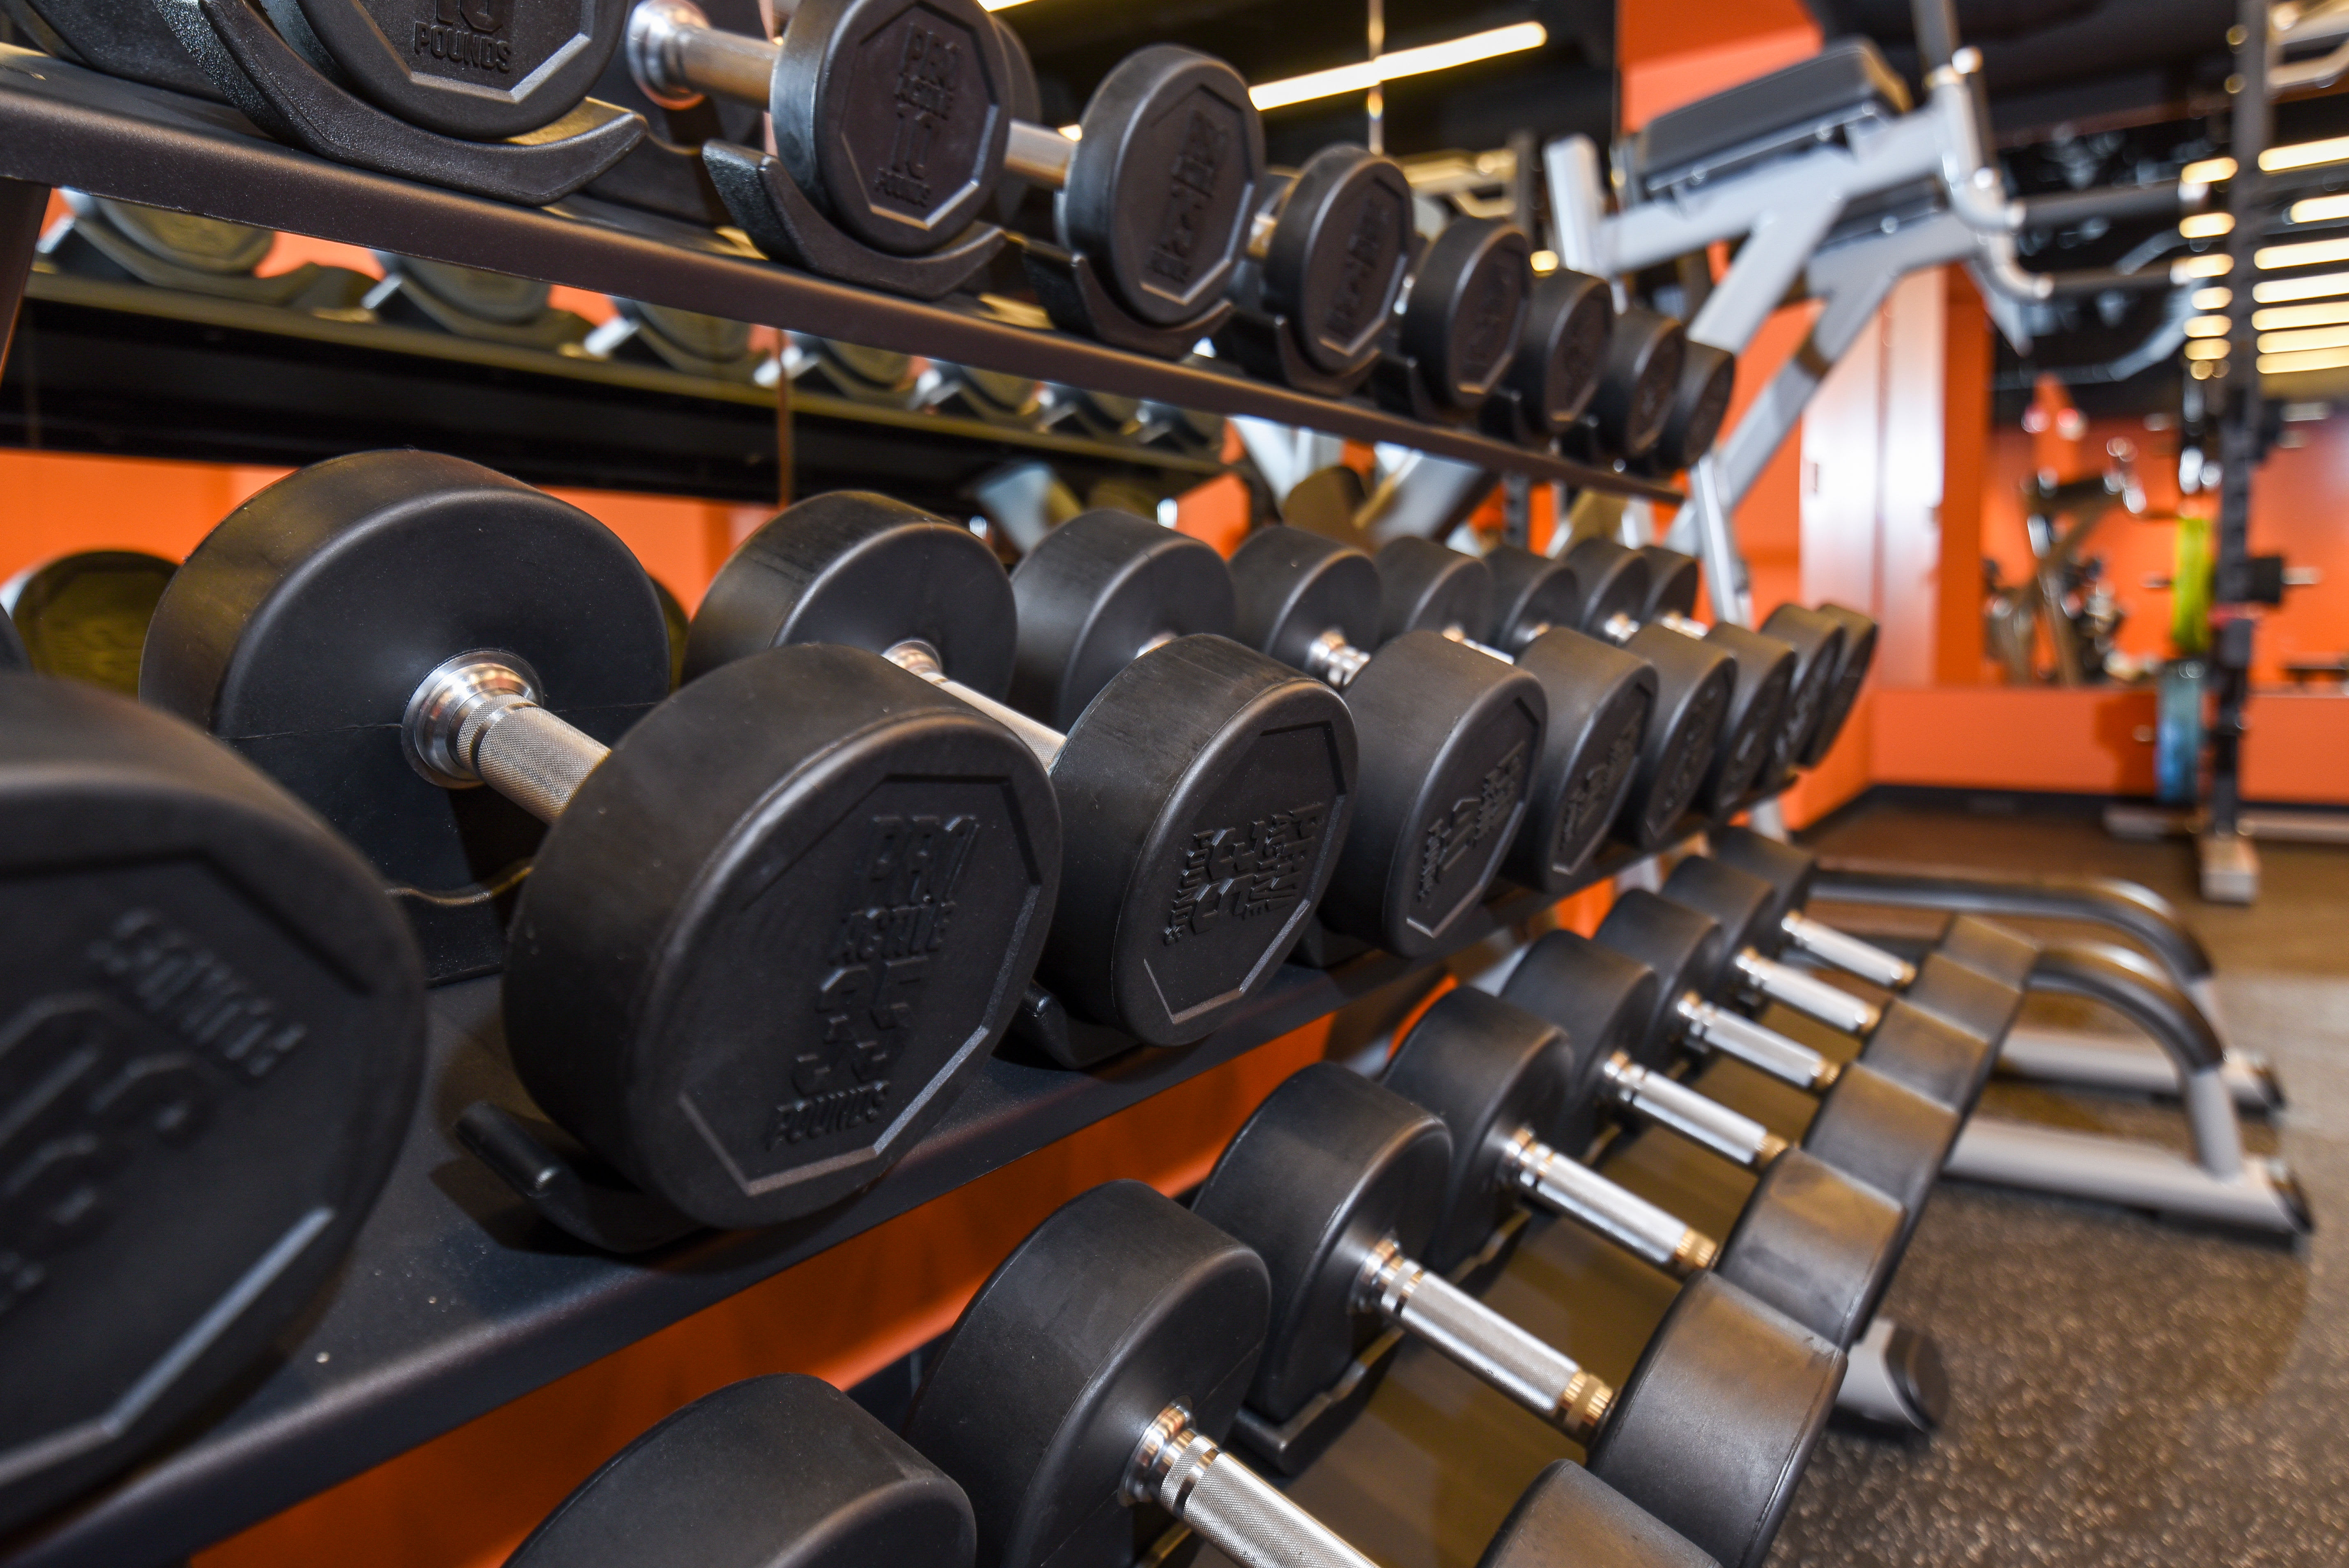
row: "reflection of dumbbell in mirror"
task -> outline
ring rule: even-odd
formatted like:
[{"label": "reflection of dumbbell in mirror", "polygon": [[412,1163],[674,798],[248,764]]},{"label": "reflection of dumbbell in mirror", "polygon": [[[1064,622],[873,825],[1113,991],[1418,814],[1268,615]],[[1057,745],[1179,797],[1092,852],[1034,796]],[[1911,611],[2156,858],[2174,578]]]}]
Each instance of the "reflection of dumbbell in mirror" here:
[{"label": "reflection of dumbbell in mirror", "polygon": [[[1789,760],[1788,765],[1814,766],[1822,761],[1841,733],[1871,665],[1877,639],[1877,623],[1859,612],[1829,603],[1808,607],[1789,603],[1779,606],[1764,622],[1761,630],[1795,647],[1806,660],[1833,653],[1833,675],[1821,678],[1824,690],[1818,702],[1816,718],[1804,739],[1801,752]],[[1840,639],[1830,642],[1830,633],[1841,632]]]},{"label": "reflection of dumbbell in mirror", "polygon": [[[1263,1352],[1272,1297],[1265,1262],[1244,1245],[1140,1182],[1097,1187],[1066,1204],[1030,1234],[983,1285],[937,1353],[904,1428],[911,1444],[964,1488],[977,1521],[980,1561],[995,1568],[1123,1568],[1138,1561],[1163,1561],[1186,1530],[1237,1563],[1289,1568],[1372,1568],[1371,1561],[1221,1446]],[[1479,1568],[1521,1568],[1566,1561],[1618,1568],[1706,1568],[1712,1560],[1578,1467],[1562,1459],[1541,1471],[1479,1558]]]},{"label": "reflection of dumbbell in mirror", "polygon": [[[688,680],[772,646],[806,641],[843,643],[885,656],[1003,720],[1045,761],[1060,802],[1063,844],[1059,908],[1036,979],[1074,1011],[1152,1044],[1183,1044],[1205,1036],[1270,976],[1330,877],[1355,810],[1355,725],[1331,691],[1220,636],[1180,634],[1229,625],[1228,597],[1201,620],[1097,641],[1083,670],[1097,693],[1043,722],[1006,704],[1027,619],[1046,614],[1042,574],[1016,595],[994,553],[966,528],[877,494],[835,492],[792,506],[747,539],[709,587],[688,639]],[[1115,610],[1116,596],[1069,583],[1062,615]],[[1149,540],[1188,548],[1170,560],[1174,570],[1210,550],[1170,531],[1128,518]]]},{"label": "reflection of dumbbell in mirror", "polygon": [[1415,536],[1385,544],[1375,557],[1381,589],[1381,645],[1412,631],[1429,630],[1518,668],[1540,681],[1548,708],[1543,746],[1527,784],[1527,818],[1503,867],[1513,881],[1545,891],[1569,891],[1631,794],[1657,690],[1653,670],[1630,653],[1572,629],[1573,574],[1560,564],[1506,545],[1494,558],[1508,570],[1508,593],[1497,607],[1495,574],[1486,562]]},{"label": "reflection of dumbbell in mirror", "polygon": [[[1836,1347],[1731,1285],[1708,1278],[1686,1288],[1619,1389],[1450,1282],[1424,1255],[1442,1220],[1454,1151],[1444,1121],[1402,1096],[1334,1063],[1318,1063],[1286,1079],[1233,1138],[1191,1205],[1195,1211],[1262,1256],[1272,1281],[1272,1326],[1247,1396],[1247,1409],[1268,1428],[1288,1422],[1343,1377],[1360,1352],[1381,1332],[1397,1328],[1468,1370],[1586,1449],[1589,1471],[1723,1563],[1759,1563],[1827,1417],[1845,1359]],[[1309,1459],[1311,1444],[1279,1456],[1293,1469]]]},{"label": "reflection of dumbbell in mirror", "polygon": [[99,550],[67,555],[27,569],[0,587],[0,618],[8,622],[25,667],[42,674],[87,681],[136,696],[140,656],[155,607],[178,566],[171,559],[138,551]]},{"label": "reflection of dumbbell in mirror", "polygon": [[505,1568],[670,1568],[684,1563],[716,1568],[971,1568],[976,1542],[970,1504],[954,1481],[846,1396],[815,1377],[784,1374],[753,1378],[721,1388],[682,1407],[635,1439],[571,1493],[506,1560]]},{"label": "reflection of dumbbell in mirror", "polygon": [[1531,782],[1541,758],[1547,707],[1540,681],[1433,632],[1414,630],[1381,644],[1381,588],[1371,557],[1321,535],[1278,525],[1254,533],[1230,558],[1241,641],[1342,691],[1361,739],[1362,773],[1354,821],[1319,915],[1330,929],[1407,957],[1432,952],[1475,906],[1522,831]]},{"label": "reflection of dumbbell in mirror", "polygon": [[655,591],[626,545],[584,512],[454,458],[406,452],[361,454],[300,470],[233,512],[193,553],[158,607],[142,670],[141,697],[197,721],[264,765],[352,836],[411,906],[474,916],[442,958],[494,964],[455,945],[498,936],[493,885],[468,882],[473,867],[528,864],[502,963],[505,1041],[537,1105],[643,1189],[703,1224],[762,1225],[804,1214],[871,1182],[916,1141],[982,1064],[1040,951],[1059,878],[1055,803],[1030,751],[994,720],[864,651],[838,646],[783,649],[708,675],[669,697],[669,642]]},{"label": "reflection of dumbbell in mirror", "polygon": [[[411,1126],[423,1075],[426,996],[415,944],[372,867],[282,787],[187,724],[83,682],[0,672],[0,1319],[5,1322],[7,1466],[0,1469],[0,1532],[12,1532],[194,1419],[274,1356],[358,1231]],[[0,670],[22,670],[23,651],[0,615]]]},{"label": "reflection of dumbbell in mirror", "polygon": [[132,279],[154,286],[255,304],[337,315],[356,308],[376,280],[357,269],[305,262],[264,276],[255,275],[276,244],[274,230],[93,196],[68,189],[60,192],[69,211],[40,236],[39,253],[62,272],[116,280]]},{"label": "reflection of dumbbell in mirror", "polygon": [[382,279],[368,290],[360,303],[386,321],[436,329],[468,338],[552,350],[584,340],[593,329],[593,323],[574,312],[551,306],[552,285],[510,275],[377,251],[374,257],[384,269]]}]

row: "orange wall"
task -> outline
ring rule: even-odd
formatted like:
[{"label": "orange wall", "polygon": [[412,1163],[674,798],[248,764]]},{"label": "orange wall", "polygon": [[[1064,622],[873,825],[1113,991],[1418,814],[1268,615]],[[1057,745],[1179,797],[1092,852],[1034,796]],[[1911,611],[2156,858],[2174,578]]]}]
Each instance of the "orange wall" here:
[{"label": "orange wall", "polygon": [[1636,130],[1657,115],[1815,53],[1821,43],[1819,29],[1797,0],[1745,0],[1739,4],[1698,0],[1670,5],[1626,1],[1617,6],[1617,36],[1624,130]]}]

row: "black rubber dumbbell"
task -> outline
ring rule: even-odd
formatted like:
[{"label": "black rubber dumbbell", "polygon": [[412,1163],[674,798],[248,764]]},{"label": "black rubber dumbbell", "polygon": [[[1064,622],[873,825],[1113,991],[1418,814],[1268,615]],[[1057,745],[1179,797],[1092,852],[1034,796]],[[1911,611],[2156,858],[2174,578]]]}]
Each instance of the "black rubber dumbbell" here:
[{"label": "black rubber dumbbell", "polygon": [[1397,306],[1370,387],[1383,407],[1425,420],[1456,422],[1475,417],[1506,376],[1522,340],[1533,289],[1530,242],[1523,230],[1496,220],[1462,219],[1448,224],[1421,253]]},{"label": "black rubber dumbbell", "polygon": [[1847,630],[1839,620],[1790,602],[1778,606],[1765,620],[1761,631],[1795,650],[1795,665],[1783,719],[1771,754],[1753,783],[1753,794],[1757,797],[1774,794],[1789,786],[1826,713],[1844,658]]},{"label": "black rubber dumbbell", "polygon": [[[423,1077],[426,996],[417,948],[376,870],[288,792],[188,724],[84,682],[0,673],[0,1319],[5,1319],[8,1463],[0,1472],[0,1531],[13,1531],[193,1421],[274,1354],[358,1232],[412,1125]],[[20,652],[0,616],[0,669]]]},{"label": "black rubber dumbbell", "polygon": [[1582,600],[1578,626],[1588,633],[1632,649],[1657,663],[1660,681],[1667,691],[1702,670],[1721,668],[1728,681],[1719,741],[1692,798],[1694,807],[1707,816],[1722,818],[1744,803],[1772,755],[1795,673],[1795,654],[1787,645],[1747,628],[1723,624],[1708,627],[1676,618],[1659,596],[1650,556],[1614,541],[1594,536],[1578,541],[1564,556],[1575,572]]},{"label": "black rubber dumbbell", "polygon": [[1669,473],[1692,466],[1713,449],[1734,393],[1736,361],[1733,353],[1691,338],[1685,340],[1680,375],[1657,442],[1647,455],[1646,465],[1653,471]]},{"label": "black rubber dumbbell", "polygon": [[196,721],[264,767],[357,841],[384,878],[419,905],[442,899],[494,914],[490,894],[528,868],[503,959],[504,1039],[536,1104],[643,1189],[703,1224],[764,1225],[811,1212],[874,1180],[921,1136],[982,1066],[1039,955],[1059,881],[1058,811],[1030,748],[991,718],[864,650],[837,647],[782,649],[697,680],[669,698],[669,641],[656,592],[625,544],[580,510],[477,465],[434,454],[394,451],[336,459],[295,472],[237,509],[196,548],[159,604],[141,671],[141,698]]},{"label": "black rubber dumbbell", "polygon": [[178,566],[168,558],[139,551],[102,550],[80,552],[55,558],[12,579],[0,593],[0,606],[19,639],[26,668],[42,674],[83,680],[135,697],[146,631],[157,604]]},{"label": "black rubber dumbbell", "polygon": [[1485,562],[1419,537],[1403,537],[1382,545],[1376,557],[1381,590],[1381,645],[1413,632],[1431,630],[1518,668],[1540,681],[1548,708],[1542,751],[1527,786],[1527,817],[1502,867],[1512,881],[1545,891],[1569,892],[1632,794],[1657,691],[1654,670],[1637,657],[1570,628],[1574,577],[1564,566],[1519,551],[1538,567],[1512,574],[1508,603],[1496,609],[1495,576]]},{"label": "black rubber dumbbell", "polygon": [[1357,146],[1342,143],[1321,148],[1295,171],[1273,171],[1261,182],[1242,260],[1227,290],[1238,311],[1216,335],[1217,348],[1257,376],[1330,394],[1349,390],[1371,371],[1407,276],[1416,244],[1410,185],[1399,163]]},{"label": "black rubber dumbbell", "polygon": [[[1721,785],[1738,785],[1738,796],[1715,802],[1717,816],[1756,794],[1764,782],[1775,780],[1816,723],[1826,691],[1825,681],[1815,674],[1810,691],[1801,688],[1806,670],[1798,649],[1780,638],[1726,621],[1706,622],[1694,618],[1702,573],[1695,557],[1651,544],[1638,551],[1648,567],[1648,593],[1635,618],[1662,626],[1723,649],[1736,660],[1737,674],[1721,761]],[[1739,750],[1749,743],[1756,749],[1750,758]]]},{"label": "black rubber dumbbell", "polygon": [[1526,444],[1547,445],[1575,429],[1588,412],[1604,378],[1614,321],[1613,294],[1605,280],[1570,269],[1557,268],[1535,276],[1518,342],[1502,383],[1482,407],[1482,425],[1490,433]]},{"label": "black rubber dumbbell", "polygon": [[1813,607],[1783,606],[1764,621],[1763,631],[1798,643],[1804,637],[1789,623],[1798,618],[1840,627],[1846,636],[1838,653],[1835,676],[1820,709],[1820,716],[1798,761],[1804,766],[1816,766],[1836,743],[1855,705],[1876,651],[1878,626],[1871,618],[1857,611],[1828,602]]},{"label": "black rubber dumbbell", "polygon": [[1631,1376],[1617,1389],[1434,1272],[1422,1255],[1435,1233],[1453,1162],[1452,1140],[1441,1117],[1333,1062],[1304,1067],[1274,1090],[1233,1138],[1192,1203],[1194,1212],[1251,1246],[1272,1277],[1271,1328],[1246,1400],[1268,1423],[1285,1422],[1346,1375],[1358,1352],[1381,1331],[1399,1329],[1450,1359],[1584,1446],[1590,1471],[1723,1563],[1759,1563],[1826,1419],[1846,1361],[1838,1348],[1723,1281],[1709,1277],[1688,1285],[1649,1341]]},{"label": "black rubber dumbbell", "polygon": [[1547,705],[1539,681],[1431,631],[1407,633],[1381,646],[1380,573],[1369,555],[1329,538],[1284,525],[1254,533],[1230,558],[1241,641],[1342,691],[1361,739],[1361,800],[1320,916],[1330,928],[1410,958],[1433,952],[1478,902],[1522,830],[1533,773],[1542,755]]},{"label": "black rubber dumbbell", "polygon": [[565,1498],[507,1559],[505,1568],[671,1568],[688,1563],[715,1568],[875,1568],[882,1564],[970,1568],[977,1536],[970,1504],[952,1480],[845,1395],[815,1377],[787,1373],[740,1381],[688,1404],[635,1439]]},{"label": "black rubber dumbbell", "polygon": [[[1263,1352],[1273,1293],[1264,1260],[1215,1226],[1141,1183],[1122,1180],[1080,1194],[1031,1232],[983,1285],[938,1351],[904,1427],[908,1440],[964,1489],[977,1518],[979,1560],[996,1568],[1129,1568],[1185,1529],[1237,1563],[1306,1568],[1372,1568],[1371,1562],[1222,1447]],[[1540,1472],[1479,1559],[1479,1568],[1510,1568],[1569,1560],[1594,1568],[1704,1568],[1712,1560],[1578,1467],[1562,1459]],[[1733,1360],[1747,1323],[1724,1315],[1717,1355]]]},{"label": "black rubber dumbbell", "polygon": [[1355,722],[1330,690],[1220,636],[1179,636],[1135,658],[1136,647],[1063,732],[1003,702],[1015,666],[1021,609],[999,561],[968,529],[880,495],[842,491],[790,507],[746,540],[709,586],[688,638],[688,680],[763,649],[797,642],[845,643],[898,662],[1010,724],[1046,762],[1060,801],[1062,840],[1059,904],[1036,980],[1080,1013],[1152,1044],[1184,1044],[1206,1035],[1268,979],[1337,867],[1357,811]]},{"label": "black rubber dumbbell", "polygon": [[1649,458],[1663,440],[1679,401],[1689,358],[1687,337],[1679,320],[1637,306],[1617,313],[1609,337],[1605,369],[1590,409],[1596,456],[1619,457],[1636,463]]},{"label": "black rubber dumbbell", "polygon": [[1707,993],[1752,1002],[1768,999],[1862,1041],[1861,1059],[1946,1105],[1970,1113],[1995,1064],[1998,1049],[2022,1006],[2023,986],[1996,971],[2013,972],[2023,956],[2015,938],[1976,920],[1956,931],[1961,953],[1929,955],[1909,982],[1881,1002],[1872,1002],[1780,961],[1788,940],[1785,923],[1791,903],[1785,888],[1718,858],[1692,856],[1664,881],[1662,895],[1720,923],[1723,952]]}]

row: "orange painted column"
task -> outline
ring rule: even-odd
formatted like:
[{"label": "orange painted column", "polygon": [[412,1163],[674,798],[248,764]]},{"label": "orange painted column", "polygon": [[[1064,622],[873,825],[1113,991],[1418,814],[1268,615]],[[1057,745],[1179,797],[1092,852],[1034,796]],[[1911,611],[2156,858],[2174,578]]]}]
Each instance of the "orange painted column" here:
[{"label": "orange painted column", "polygon": [[1991,379],[1994,357],[1991,322],[1969,275],[1959,266],[1943,268],[1946,288],[1944,321],[1944,428],[1943,496],[1940,510],[1940,555],[1934,673],[1939,683],[1969,685],[1982,681],[1984,650],[1982,582],[1983,511],[1991,418]]}]

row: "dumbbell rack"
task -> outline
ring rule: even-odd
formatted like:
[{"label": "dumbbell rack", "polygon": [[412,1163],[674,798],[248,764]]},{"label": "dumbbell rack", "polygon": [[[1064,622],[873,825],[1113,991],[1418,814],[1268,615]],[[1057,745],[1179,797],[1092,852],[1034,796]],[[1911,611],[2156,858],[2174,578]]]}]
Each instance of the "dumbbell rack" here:
[{"label": "dumbbell rack", "polygon": [[[1084,1074],[998,1056],[930,1136],[877,1184],[829,1214],[765,1231],[694,1234],[651,1253],[616,1258],[566,1239],[455,1140],[452,1112],[480,1100],[531,1113],[500,1048],[497,979],[461,981],[433,992],[426,1088],[395,1168],[329,1295],[275,1367],[191,1437],[102,1488],[5,1556],[10,1568],[160,1568],[947,1191],[1431,966],[1374,951],[1323,971],[1287,965],[1234,1023],[1186,1050],[1137,1049]],[[564,284],[661,305],[1229,415],[1248,415],[1369,442],[1392,443],[1507,473],[1678,504],[1674,488],[1452,429],[1009,323],[969,308],[910,303],[776,266],[725,235],[577,199],[546,210],[520,209],[333,164],[264,139],[234,110],[103,76],[0,45],[0,324],[16,318],[47,190],[57,187]],[[1535,917],[1552,898],[1504,890],[1456,933],[1455,950]],[[1616,876],[1640,858],[1619,847],[1599,857],[1586,881]]]}]

